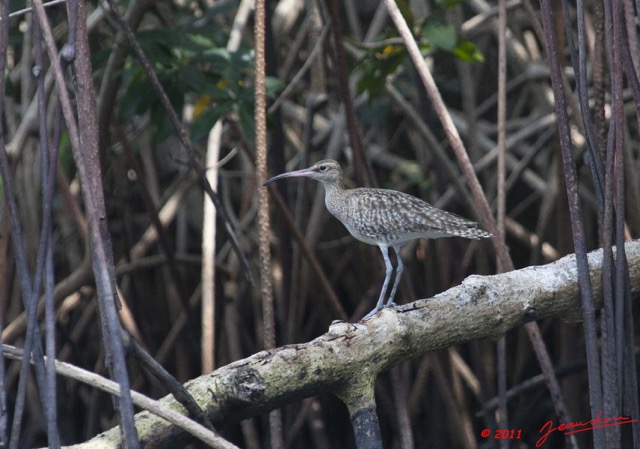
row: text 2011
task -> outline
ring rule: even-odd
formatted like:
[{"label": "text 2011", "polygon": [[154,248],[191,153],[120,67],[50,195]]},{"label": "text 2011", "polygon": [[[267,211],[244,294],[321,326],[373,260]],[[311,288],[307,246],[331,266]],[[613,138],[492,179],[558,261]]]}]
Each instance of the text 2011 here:
[{"label": "text 2011", "polygon": [[[512,429],[497,429],[493,435],[493,439],[521,439],[522,430],[520,429],[516,430]],[[489,429],[485,429],[481,431],[481,436],[484,438],[490,438],[493,432]]]}]

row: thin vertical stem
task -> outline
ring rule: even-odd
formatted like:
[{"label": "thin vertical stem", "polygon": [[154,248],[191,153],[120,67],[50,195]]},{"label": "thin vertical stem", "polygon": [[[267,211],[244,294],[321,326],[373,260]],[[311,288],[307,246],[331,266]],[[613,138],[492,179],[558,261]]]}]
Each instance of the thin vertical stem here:
[{"label": "thin vertical stem", "polygon": [[[266,103],[266,57],[265,52],[266,30],[266,13],[264,0],[256,0],[254,32],[255,36],[255,109],[256,145],[256,168],[259,186],[266,180],[267,168],[266,162],[267,148]],[[270,235],[268,190],[261,187],[258,191],[259,210],[258,214],[259,242],[260,274],[260,287],[263,315],[263,325],[264,345],[267,350],[276,347],[275,318],[271,272]],[[279,410],[274,410],[269,415],[271,449],[280,449],[285,447],[282,432],[282,417]]]},{"label": "thin vertical stem", "polygon": [[347,124],[347,128],[354,157],[357,181],[362,185],[371,185],[373,181],[373,177],[368,167],[362,146],[362,144],[355,117],[355,112],[349,86],[348,75],[346,64],[346,58],[342,38],[341,3],[337,0],[329,0],[329,8],[331,15],[331,26],[333,35],[336,54],[336,61],[338,84],[341,97],[345,107],[345,112]]},{"label": "thin vertical stem", "polygon": [[[616,187],[615,191],[616,217],[616,292],[618,315],[618,321],[616,325],[617,339],[623,342],[622,350],[623,354],[621,391],[624,391],[622,406],[622,412],[636,420],[640,419],[640,410],[638,396],[638,386],[634,338],[634,322],[632,314],[632,299],[629,276],[629,268],[624,245],[625,209],[625,162],[624,157],[629,155],[621,145],[622,154],[617,154],[615,161],[615,171]],[[626,78],[632,89],[637,111],[640,110],[640,84],[638,79],[637,66],[634,61],[631,49],[635,52],[637,47],[633,9],[631,0],[624,1],[625,9],[626,29],[628,44],[622,47]],[[634,448],[640,448],[640,426],[632,426]],[[640,10],[636,10],[636,21]]]},{"label": "thin vertical stem", "polygon": [[[53,140],[53,147],[49,146],[47,121],[46,116],[46,99],[43,66],[44,68],[40,31],[40,27],[37,20],[33,22],[34,45],[36,66],[40,69],[36,72],[37,79],[37,87],[39,122],[39,134],[41,161],[42,185],[42,228],[44,267],[44,285],[46,334],[45,338],[47,390],[42,392],[47,424],[48,441],[49,447],[59,447],[60,443],[57,428],[57,392],[55,366],[54,362],[56,353],[55,348],[55,309],[53,295],[54,282],[53,275],[52,212],[52,204],[55,175],[59,145],[57,140]],[[38,290],[33,294],[38,295]]]},{"label": "thin vertical stem", "polygon": [[[623,404],[623,391],[628,395],[634,392],[623,390],[623,386],[625,355],[624,346],[631,343],[624,340],[625,278],[626,267],[624,253],[624,202],[623,197],[624,187],[624,171],[623,167],[624,153],[624,131],[625,121],[623,92],[624,70],[614,69],[611,73],[611,96],[612,100],[611,109],[611,127],[610,131],[614,136],[614,145],[609,150],[613,153],[612,157],[613,173],[611,202],[615,211],[614,223],[612,222],[612,235],[611,244],[617,243],[616,256],[616,261],[611,274],[613,286],[612,296],[614,306],[611,311],[614,325],[609,334],[616,352],[612,354],[616,376],[606,380],[614,385],[615,397],[609,400],[605,397],[605,408],[607,403],[612,403],[612,417],[621,411]],[[611,19],[613,27],[611,64],[613,68],[624,67],[623,49],[629,45],[628,40],[624,38],[623,1],[612,4],[611,13]],[[615,445],[620,444],[620,429],[608,429],[607,438]]]},{"label": "thin vertical stem", "polygon": [[506,200],[505,182],[506,174],[506,99],[507,60],[506,49],[506,0],[499,0],[499,16],[498,25],[499,29],[498,50],[498,101],[497,120],[498,134],[497,147],[498,151],[497,164],[497,223],[498,237],[504,241],[505,237],[504,220],[505,222]]},{"label": "thin vertical stem", "polygon": [[[497,184],[497,236],[506,246],[505,237],[506,193],[505,185],[506,175],[506,86],[507,71],[506,36],[507,21],[506,0],[499,0],[498,30],[498,114],[497,121],[498,131]],[[498,420],[498,428],[508,429],[508,415],[506,393],[507,389],[506,368],[506,340],[503,336],[497,343],[497,371],[499,407]],[[502,448],[508,448],[510,442],[506,439],[501,439],[500,444]]]},{"label": "thin vertical stem", "polygon": [[[113,399],[119,414],[123,445],[126,449],[135,449],[140,446],[135,425],[130,383],[126,363],[124,343],[121,337],[122,329],[117,310],[115,283],[115,273],[110,233],[108,229],[99,155],[97,115],[88,36],[85,2],[80,0],[69,0],[74,4],[69,6],[71,11],[77,9],[77,31],[74,42],[75,49],[69,53],[75,55],[74,64],[77,85],[76,104],[77,123],[73,116],[67,116],[72,109],[68,96],[63,96],[61,91],[65,89],[61,72],[56,72],[56,82],[63,105],[67,128],[75,127],[72,148],[82,188],[83,198],[88,218],[92,257],[92,262],[101,320],[104,346],[111,375],[120,384],[121,394],[119,400]],[[43,12],[37,14],[46,34],[51,41],[47,46],[50,53],[54,53],[55,46],[50,28],[45,28],[46,17],[40,5],[36,8]]]},{"label": "thin vertical stem", "polygon": [[562,7],[567,41],[569,46],[571,60],[576,76],[576,85],[579,99],[584,131],[587,138],[587,155],[594,180],[594,188],[600,220],[602,219],[604,196],[604,182],[603,165],[600,156],[598,143],[594,134],[589,104],[586,51],[584,4],[582,0],[576,1],[577,41],[577,55],[571,20],[572,15],[567,0],[562,0]]},{"label": "thin vertical stem", "polygon": [[[618,368],[617,359],[623,355],[616,350],[616,339],[614,293],[614,281],[613,277],[614,269],[613,251],[614,233],[614,167],[615,149],[619,144],[618,140],[621,128],[619,109],[620,102],[618,85],[621,78],[617,69],[611,72],[612,107],[612,116],[609,122],[609,131],[606,150],[604,193],[604,209],[601,232],[603,252],[602,287],[603,291],[604,313],[601,321],[602,333],[601,358],[602,362],[601,369],[602,387],[604,406],[604,412],[606,416],[619,416],[620,382],[621,372]],[[615,47],[617,41],[611,15],[611,8],[605,8],[605,27],[609,32],[611,65],[615,68],[619,62],[619,53]],[[615,442],[620,440],[619,428],[605,429],[606,448],[616,446]]]},{"label": "thin vertical stem", "polygon": [[[203,259],[201,274],[202,289],[201,322],[202,331],[201,340],[201,367],[202,373],[213,371],[215,367],[215,301],[216,296],[215,289],[215,257],[217,224],[215,206],[208,196],[204,196],[203,213],[202,249]],[[209,133],[205,163],[207,170],[207,178],[215,193],[217,189],[218,173],[218,163],[223,126],[222,120],[218,120]]]},{"label": "thin vertical stem", "polygon": [[[589,276],[589,270],[582,218],[582,209],[578,194],[576,169],[574,164],[566,100],[559,61],[558,47],[553,24],[553,15],[550,0],[540,0],[542,21],[546,39],[545,44],[555,101],[554,105],[558,121],[559,136],[572,229],[573,239],[578,269],[578,275],[583,312],[589,383],[589,388],[592,416],[596,417],[603,408],[602,387],[597,347],[597,335],[591,283]],[[595,429],[593,434],[595,449],[604,449],[604,434],[601,429]]]},{"label": "thin vertical stem", "polygon": [[[202,326],[201,348],[202,362],[202,373],[212,371],[215,367],[216,339],[215,341],[216,327],[215,267],[216,233],[216,207],[209,197],[205,197],[203,208],[203,216],[202,249],[203,253],[202,274],[202,281],[203,285],[202,294],[201,320]],[[218,178],[217,167],[223,132],[222,123],[220,119],[209,132],[205,165],[207,169],[207,178],[215,193]],[[242,34],[252,9],[253,4],[252,0],[242,0],[237,10],[226,47],[229,52],[236,52],[240,45]]]},{"label": "thin vertical stem", "polygon": [[[46,376],[40,334],[36,316],[36,307],[44,258],[44,239],[42,235],[38,251],[36,274],[32,285],[28,267],[25,245],[14,193],[9,163],[4,141],[4,101],[0,107],[0,172],[3,182],[3,191],[5,198],[5,205],[10,223],[16,266],[22,290],[22,297],[27,317],[27,332],[25,342],[25,354],[33,355],[36,371],[36,377],[40,391],[46,388]],[[24,409],[26,385],[29,373],[28,360],[23,360],[21,366],[12,427],[12,434],[8,447],[17,447],[19,439],[22,416]],[[0,27],[0,74],[5,72],[9,33],[9,25]],[[8,15],[8,2],[4,1],[2,5],[2,23],[6,24]],[[0,98],[4,98],[4,82],[0,87]],[[42,400],[46,400],[43,392]]]}]

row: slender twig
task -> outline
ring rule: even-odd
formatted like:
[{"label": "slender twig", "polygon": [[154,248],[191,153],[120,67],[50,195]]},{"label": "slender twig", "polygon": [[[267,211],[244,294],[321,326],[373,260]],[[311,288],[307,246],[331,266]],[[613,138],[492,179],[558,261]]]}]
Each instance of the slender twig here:
[{"label": "slender twig", "polygon": [[[216,270],[215,263],[217,224],[214,205],[205,195],[203,207],[202,254],[201,282],[202,282],[201,333],[201,365],[203,373],[212,371],[215,367],[216,339],[215,325],[216,313],[216,285],[215,274]],[[207,178],[215,192],[218,182],[219,171],[217,164],[220,152],[221,140],[223,132],[223,120],[218,120],[209,132],[207,143],[206,159],[207,171]]]},{"label": "slender twig", "polygon": [[562,0],[562,7],[566,33],[577,86],[584,131],[587,139],[587,155],[589,159],[599,211],[599,216],[603,214],[604,188],[604,181],[603,164],[600,155],[600,149],[594,134],[589,104],[586,51],[584,2],[580,0],[576,2],[576,13],[578,37],[578,52],[577,57],[573,34],[573,28],[571,24],[571,13],[567,0]]},{"label": "slender twig", "polygon": [[[616,332],[615,328],[614,283],[613,277],[614,267],[613,253],[614,231],[614,160],[620,132],[622,125],[618,119],[622,119],[619,114],[620,99],[612,95],[612,115],[606,149],[604,187],[604,206],[601,230],[604,259],[602,277],[604,305],[604,314],[601,321],[602,335],[601,353],[602,387],[604,406],[604,412],[609,416],[619,416],[619,382],[621,373],[617,366],[617,359],[622,356],[622,352],[618,353],[615,338]],[[619,429],[607,429],[605,433],[605,447],[611,447],[618,446],[614,442],[619,440]],[[612,43],[610,51],[612,65],[619,63],[619,53]],[[614,73],[619,71],[615,71],[611,74],[612,80],[611,89],[619,94],[617,85],[621,78]],[[613,23],[609,13],[604,26],[611,30]],[[617,40],[610,32],[611,39]]]},{"label": "slender twig", "polygon": [[[44,254],[45,319],[46,327],[45,348],[47,359],[46,367],[47,383],[47,390],[42,393],[47,423],[48,443],[50,447],[59,447],[60,443],[57,428],[57,391],[55,367],[51,359],[55,357],[56,352],[55,341],[55,307],[53,293],[54,287],[52,229],[52,205],[55,177],[59,147],[59,141],[54,139],[52,149],[49,145],[49,141],[46,112],[46,96],[43,70],[41,68],[37,74],[37,88],[39,120],[39,124],[42,182],[42,235],[45,241]],[[42,68],[44,65],[40,32],[40,27],[36,19],[33,23],[35,57],[36,66]],[[37,310],[37,300],[33,307]],[[37,311],[34,319],[37,323]],[[36,290],[35,295],[40,294]]]},{"label": "slender twig", "polygon": [[[498,103],[497,120],[498,136],[497,149],[498,153],[497,162],[497,208],[496,215],[498,238],[502,240],[502,244],[506,246],[505,224],[506,208],[506,123],[507,119],[506,112],[506,100],[507,61],[506,44],[507,20],[506,0],[499,0],[498,8],[499,12],[498,17]],[[506,340],[504,336],[496,343],[497,357],[497,381],[498,395],[500,399],[498,418],[498,428],[507,429],[509,421],[508,417],[506,393],[507,389],[507,381]],[[502,439],[499,443],[503,449],[508,448],[509,444],[508,440]]]},{"label": "slender twig", "polygon": [[123,331],[123,339],[127,344],[127,348],[140,363],[144,367],[163,383],[171,394],[175,397],[198,422],[207,428],[212,432],[215,433],[212,425],[196,401],[186,388],[157,361],[146,352],[130,335]]},{"label": "slender twig", "polygon": [[[5,130],[3,125],[4,119],[4,101],[0,101],[0,175],[4,183],[4,192],[5,202],[7,197],[6,186],[7,178],[5,177],[9,172],[4,137]],[[0,27],[0,73],[5,74],[6,60],[9,38],[8,27]],[[4,360],[0,360],[0,410],[7,410],[7,391]],[[0,413],[0,446],[7,447],[9,443],[8,413]],[[6,298],[0,300],[0,332],[4,333],[5,312],[6,308]],[[0,8],[0,21],[4,20],[9,14],[9,2],[3,2]],[[4,82],[0,88],[0,99],[4,99]],[[6,263],[0,263],[3,274],[6,268]],[[6,220],[3,229],[6,229]]]},{"label": "slender twig", "polygon": [[[506,177],[506,165],[505,161],[506,145],[506,124],[507,120],[506,105],[507,98],[506,93],[507,68],[506,39],[507,23],[506,0],[499,0],[499,15],[498,26],[499,30],[498,49],[498,98],[497,125],[498,133],[497,148],[498,152],[497,163],[497,211],[496,216],[498,236],[504,243],[505,237],[506,193],[505,183]],[[505,424],[504,428],[508,428]]]},{"label": "slender twig", "polygon": [[[8,18],[13,18],[32,12],[33,8],[28,7],[13,12],[9,14]],[[43,7],[47,8],[63,3],[65,3],[69,0],[51,0],[51,1],[44,3],[43,2]],[[1,19],[0,19],[1,22],[3,20]]]},{"label": "slender twig", "polygon": [[319,38],[305,62],[275,101],[269,106],[268,113],[273,114],[280,106],[282,102],[286,99],[289,94],[306,73],[313,63],[315,59],[323,48],[323,44],[329,30],[329,26],[325,25]]},{"label": "slender twig", "polygon": [[[237,447],[191,419],[169,407],[138,392],[131,391],[131,396],[135,405],[154,414],[179,427],[214,448],[219,449],[238,449]],[[56,373],[86,384],[114,396],[119,396],[121,392],[119,385],[115,382],[91,372],[67,363],[55,360]],[[2,345],[2,351],[5,357],[21,361],[24,357],[24,353],[21,349],[6,345]],[[28,361],[33,363],[33,359]]]}]

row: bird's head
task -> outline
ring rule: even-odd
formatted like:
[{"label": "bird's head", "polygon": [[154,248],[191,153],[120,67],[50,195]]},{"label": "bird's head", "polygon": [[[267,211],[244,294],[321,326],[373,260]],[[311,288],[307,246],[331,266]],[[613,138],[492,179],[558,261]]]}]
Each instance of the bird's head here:
[{"label": "bird's head", "polygon": [[342,170],[339,164],[333,160],[322,160],[310,167],[305,169],[288,172],[278,175],[270,179],[263,183],[263,187],[280,179],[292,177],[308,177],[319,181],[326,185],[337,185],[342,186]]}]

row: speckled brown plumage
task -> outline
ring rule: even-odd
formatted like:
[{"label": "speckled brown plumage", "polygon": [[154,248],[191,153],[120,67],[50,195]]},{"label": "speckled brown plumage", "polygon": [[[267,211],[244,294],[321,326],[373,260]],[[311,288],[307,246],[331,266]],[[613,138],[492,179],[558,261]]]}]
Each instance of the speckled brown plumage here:
[{"label": "speckled brown plumage", "polygon": [[476,223],[439,209],[416,197],[395,190],[368,188],[344,189],[342,168],[335,160],[323,160],[306,169],[284,173],[264,182],[264,186],[279,179],[290,177],[309,177],[321,182],[325,189],[325,204],[330,213],[340,220],[355,239],[380,247],[385,261],[386,277],[377,305],[365,318],[370,317],[383,307],[384,299],[393,270],[388,254],[388,248],[392,247],[396,253],[398,262],[394,284],[387,305],[393,305],[393,301],[400,279],[403,267],[400,251],[401,246],[410,241],[419,238],[461,237],[473,239],[488,238],[492,235],[480,229]]}]

